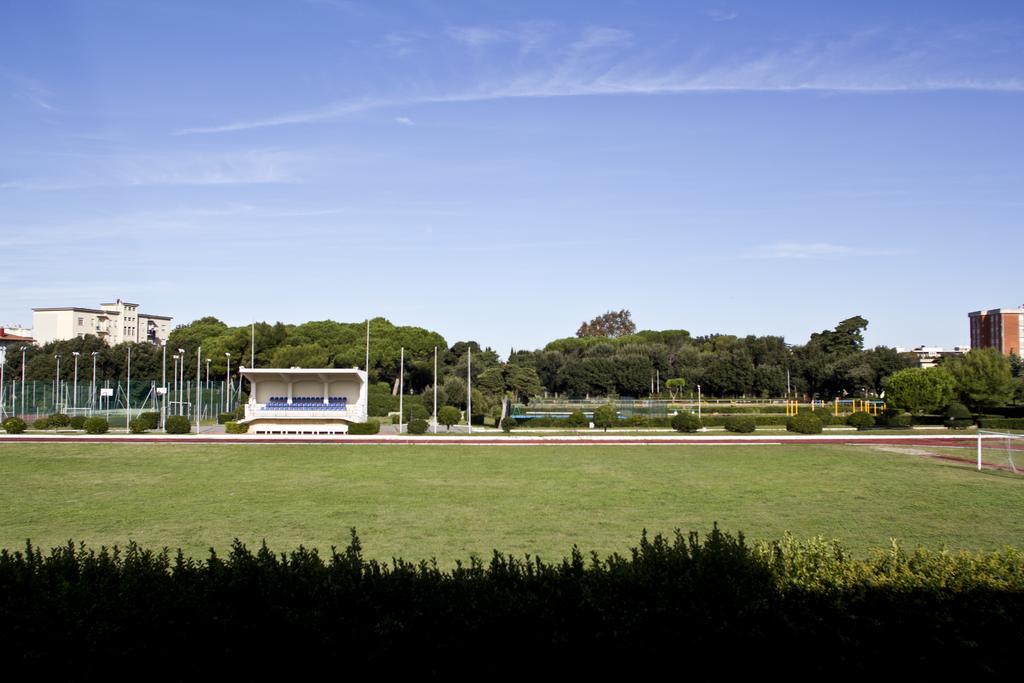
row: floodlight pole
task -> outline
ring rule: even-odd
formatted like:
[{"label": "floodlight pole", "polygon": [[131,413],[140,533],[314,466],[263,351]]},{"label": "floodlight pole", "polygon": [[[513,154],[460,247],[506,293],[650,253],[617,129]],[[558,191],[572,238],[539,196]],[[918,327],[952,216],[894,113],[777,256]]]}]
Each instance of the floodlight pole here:
[{"label": "floodlight pole", "polygon": [[701,417],[701,385],[699,384],[697,385],[698,395],[698,418],[700,421]]},{"label": "floodlight pole", "polygon": [[187,417],[188,415],[184,405],[184,399],[186,398],[185,389],[184,371],[185,361],[185,350],[179,347],[178,351],[180,358],[179,368],[178,369],[180,380],[178,384],[179,414]]},{"label": "floodlight pole", "polygon": [[99,354],[98,350],[91,353],[93,363],[90,396],[90,413],[98,409],[96,401],[96,385],[97,363],[97,357]]},{"label": "floodlight pole", "polygon": [[400,365],[399,390],[400,397],[399,414],[399,428],[398,432],[400,436],[403,431],[404,409],[404,347],[401,348]]},{"label": "floodlight pole", "polygon": [[435,345],[434,352],[434,368],[433,391],[433,433],[437,435],[437,365],[438,348]]},{"label": "floodlight pole", "polygon": [[196,396],[196,432],[198,435],[200,431],[201,409],[201,394],[202,386],[201,379],[202,367],[201,346],[199,346],[197,350],[197,373]]},{"label": "floodlight pole", "polygon": [[467,346],[467,429],[467,433],[472,435],[472,419],[471,400],[472,396],[471,379],[471,348]]},{"label": "floodlight pole", "polygon": [[60,366],[61,354],[55,354],[56,364],[56,373],[55,384],[56,392],[54,396],[54,409],[59,412],[60,390]]},{"label": "floodlight pole", "polygon": [[163,390],[161,410],[161,428],[166,429],[167,390],[166,379],[166,339],[161,343],[162,349],[162,388]]},{"label": "floodlight pole", "polygon": [[230,388],[231,390],[230,379],[230,368],[231,356],[230,352],[224,352],[227,359],[227,363],[224,398],[225,398],[225,413],[229,412]]},{"label": "floodlight pole", "polygon": [[[371,320],[367,319],[366,324],[366,333],[365,356],[365,369],[368,375],[369,371],[369,353],[370,331],[370,321]],[[369,378],[366,379],[369,381]]]},{"label": "floodlight pole", "polygon": [[73,388],[74,386],[73,397],[73,408],[77,413],[77,392],[78,370],[78,361],[80,354],[77,350],[71,353],[74,357],[74,381]]},{"label": "floodlight pole", "polygon": [[26,367],[25,356],[27,347],[23,346],[22,349],[21,383],[21,413],[23,417],[25,414],[25,385]]},{"label": "floodlight pole", "polygon": [[[175,353],[172,358],[173,359],[172,380],[172,391],[171,393],[172,403],[177,403],[177,386],[178,370],[177,372],[179,356]],[[173,408],[171,412],[175,411]]]},{"label": "floodlight pole", "polygon": [[127,359],[127,379],[126,402],[126,431],[129,431],[130,425],[130,391],[131,369],[131,352],[132,348],[129,344],[128,348]]}]

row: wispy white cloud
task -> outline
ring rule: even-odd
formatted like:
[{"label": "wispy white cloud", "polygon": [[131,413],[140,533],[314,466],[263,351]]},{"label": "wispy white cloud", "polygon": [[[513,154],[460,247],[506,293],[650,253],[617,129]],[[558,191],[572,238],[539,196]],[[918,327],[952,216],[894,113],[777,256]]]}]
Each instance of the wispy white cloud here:
[{"label": "wispy white cloud", "polygon": [[875,256],[893,256],[907,253],[903,250],[881,249],[820,242],[780,242],[776,243],[756,246],[741,255],[745,258],[752,259],[788,259],[792,260],[835,259],[850,257]]},{"label": "wispy white cloud", "polygon": [[[479,83],[460,90],[399,96],[372,96],[335,102],[324,106],[248,120],[178,129],[175,134],[217,133],[333,120],[375,109],[446,103],[472,102],[507,99],[627,95],[665,95],[742,92],[809,92],[865,94],[946,91],[1024,92],[1024,79],[1020,76],[983,76],[947,67],[936,67],[930,51],[900,44],[897,48],[885,43],[883,29],[862,31],[841,40],[802,44],[789,49],[764,52],[753,57],[712,62],[697,57],[670,67],[652,63],[639,54],[620,58],[618,53],[633,44],[630,32],[604,27],[589,27],[563,50],[560,58],[546,66]],[[482,31],[463,35],[464,42],[482,45],[493,37]]]},{"label": "wispy white cloud", "polygon": [[15,99],[30,103],[35,106],[48,111],[58,111],[57,107],[52,103],[57,96],[39,80],[0,66],[0,81],[7,83],[12,90],[11,95]]},{"label": "wispy white cloud", "polygon": [[400,116],[395,118],[395,122],[407,126],[413,126],[414,122],[411,118],[404,116]]},{"label": "wispy white cloud", "polygon": [[279,150],[250,150],[231,154],[105,155],[86,156],[77,162],[67,175],[0,181],[0,190],[25,191],[68,190],[107,187],[227,185],[285,183],[295,180],[295,167],[301,159],[293,153]]},{"label": "wispy white cloud", "polygon": [[501,44],[512,44],[517,45],[522,53],[529,53],[539,48],[548,40],[551,30],[551,25],[541,22],[523,22],[510,28],[483,26],[455,26],[447,28],[445,33],[450,39],[474,49],[478,49]]},{"label": "wispy white cloud", "polygon": [[739,17],[739,13],[733,9],[714,8],[706,11],[705,15],[709,17],[712,21],[719,22],[730,21]]}]

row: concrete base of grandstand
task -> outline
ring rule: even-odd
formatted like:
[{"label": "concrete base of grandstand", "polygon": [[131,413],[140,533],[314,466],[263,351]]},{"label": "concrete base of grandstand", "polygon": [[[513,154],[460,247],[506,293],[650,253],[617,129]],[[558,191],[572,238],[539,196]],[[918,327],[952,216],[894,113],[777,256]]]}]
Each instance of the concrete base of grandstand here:
[{"label": "concrete base of grandstand", "polygon": [[336,421],[312,420],[291,419],[286,421],[255,420],[247,422],[249,426],[248,433],[266,435],[298,435],[302,434],[315,435],[330,435],[347,434],[349,427],[348,423],[340,420]]}]

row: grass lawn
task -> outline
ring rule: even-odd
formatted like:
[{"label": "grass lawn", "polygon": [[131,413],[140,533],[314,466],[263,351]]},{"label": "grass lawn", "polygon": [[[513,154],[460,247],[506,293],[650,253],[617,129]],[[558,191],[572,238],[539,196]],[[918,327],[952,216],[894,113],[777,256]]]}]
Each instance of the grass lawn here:
[{"label": "grass lawn", "polygon": [[958,549],[992,549],[1024,540],[1024,476],[988,471],[979,473],[964,465],[868,447],[806,445],[758,446],[400,446],[97,444],[0,443],[0,547],[22,548],[27,537],[45,548],[74,539],[95,546],[136,541],[148,547],[178,547],[199,558],[212,545],[223,554],[235,536],[252,545],[265,538],[273,550],[284,551],[302,544],[323,549],[347,544],[349,527],[357,527],[368,557],[437,558],[444,566],[476,554],[487,557],[493,548],[518,554],[535,553],[550,560],[565,556],[575,542],[583,551],[626,552],[646,527],[650,533],[708,529],[715,520],[726,530],[742,530],[751,538],[777,538],[787,530],[801,537],[819,535],[838,538],[860,555],[897,537],[906,543]]}]

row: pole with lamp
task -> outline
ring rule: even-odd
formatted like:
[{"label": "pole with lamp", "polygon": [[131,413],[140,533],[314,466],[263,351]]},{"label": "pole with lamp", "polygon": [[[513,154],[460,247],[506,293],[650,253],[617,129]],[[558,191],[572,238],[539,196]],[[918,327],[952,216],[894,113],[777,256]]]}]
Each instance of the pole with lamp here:
[{"label": "pole with lamp", "polygon": [[197,349],[197,365],[196,400],[196,407],[195,411],[196,425],[196,433],[200,433],[201,409],[201,398],[202,384],[201,380],[202,366],[201,345]]},{"label": "pole with lamp", "polygon": [[403,402],[404,398],[404,347],[401,347],[401,354],[400,366],[399,389],[400,398],[399,411],[399,426],[398,433],[403,434],[404,408]]},{"label": "pole with lamp", "polygon": [[77,414],[77,392],[78,370],[78,363],[80,352],[74,351],[72,354],[74,358],[74,373],[73,396],[73,409]]},{"label": "pole with lamp", "polygon": [[171,408],[171,413],[175,415],[177,414],[174,407],[176,405],[177,397],[177,392],[178,364],[179,356],[175,353],[172,357],[173,364],[172,367],[172,375]]},{"label": "pole with lamp", "polygon": [[59,404],[60,388],[60,368],[61,354],[58,353],[54,356],[56,360],[56,373],[55,382],[54,405],[55,412],[60,412]]},{"label": "pole with lamp", "polygon": [[96,385],[97,363],[98,351],[91,352],[92,362],[92,376],[90,392],[90,412],[93,412],[98,409],[96,402]]},{"label": "pole with lamp", "polygon": [[437,418],[437,367],[438,349],[435,345],[434,352],[434,370],[433,393],[433,433],[437,435],[437,429],[438,425]]},{"label": "pole with lamp", "polygon": [[128,347],[127,358],[127,384],[125,404],[126,406],[126,431],[128,431],[130,426],[130,421],[131,409],[130,405],[131,371],[131,355],[132,347],[129,343]]},{"label": "pole with lamp", "polygon": [[161,412],[161,429],[166,430],[167,387],[166,382],[166,339],[161,343],[162,349],[162,378],[161,389],[162,393]]},{"label": "pole with lamp", "polygon": [[225,404],[224,413],[230,412],[230,397],[231,391],[230,374],[231,352],[224,352],[227,359],[227,365],[225,383],[225,395],[224,393]]},{"label": "pole with lamp", "polygon": [[467,433],[472,435],[472,413],[471,406],[472,402],[471,369],[471,348],[467,348],[467,429]]},{"label": "pole with lamp", "polygon": [[179,414],[187,416],[187,411],[185,407],[184,400],[186,398],[185,391],[184,369],[185,363],[185,350],[182,348],[178,348],[178,353],[180,357],[179,368],[178,367],[179,375],[178,389],[179,395]]},{"label": "pole with lamp", "polygon": [[25,413],[25,389],[26,367],[25,355],[27,348],[26,346],[22,346],[21,385],[21,413],[23,417]]},{"label": "pole with lamp", "polygon": [[698,397],[698,419],[701,420],[701,385],[699,384],[697,385]]}]

